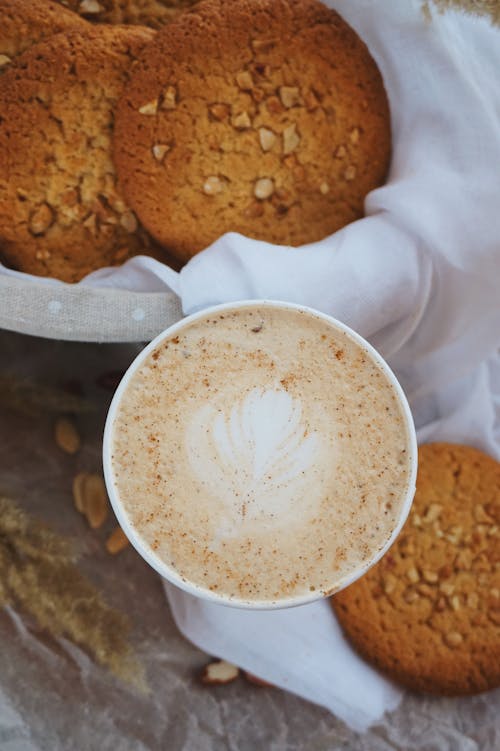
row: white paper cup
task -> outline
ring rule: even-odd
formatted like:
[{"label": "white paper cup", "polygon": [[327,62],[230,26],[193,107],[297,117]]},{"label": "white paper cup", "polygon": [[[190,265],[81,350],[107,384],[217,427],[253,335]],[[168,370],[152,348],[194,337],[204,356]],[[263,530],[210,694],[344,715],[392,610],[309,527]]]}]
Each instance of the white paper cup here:
[{"label": "white paper cup", "polygon": [[414,425],[409,405],[402,389],[394,374],[378,352],[356,332],[332,317],[309,307],[272,300],[246,300],[210,307],[185,318],[168,328],[151,342],[135,359],[125,374],[116,391],[110,406],[104,431],[103,446],[103,465],[106,484],[110,500],[119,523],[131,543],[142,557],[164,578],[192,595],[233,607],[253,609],[274,609],[298,606],[323,598],[326,594],[316,591],[298,596],[274,600],[249,601],[215,592],[188,581],[156,554],[142,537],[140,531],[132,524],[122,502],[117,488],[112,459],[112,437],[114,422],[131,379],[157,345],[173,335],[177,334],[192,321],[235,308],[269,306],[309,313],[326,321],[361,345],[374,362],[378,364],[397,395],[405,423],[407,439],[406,450],[409,458],[410,466],[407,490],[402,500],[400,513],[391,535],[384,546],[375,552],[372,558],[362,564],[338,582],[333,582],[328,594],[338,592],[358,579],[384,555],[396,539],[408,516],[414,496],[417,470],[417,443]]}]

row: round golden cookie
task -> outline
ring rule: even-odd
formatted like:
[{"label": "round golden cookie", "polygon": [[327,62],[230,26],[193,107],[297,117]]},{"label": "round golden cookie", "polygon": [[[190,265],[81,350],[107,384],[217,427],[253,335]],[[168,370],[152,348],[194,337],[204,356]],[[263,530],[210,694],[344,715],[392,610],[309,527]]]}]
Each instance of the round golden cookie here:
[{"label": "round golden cookie", "polygon": [[500,464],[480,451],[467,446],[437,443],[420,446],[416,496],[408,521],[388,554],[361,579],[332,598],[332,604],[345,633],[356,649],[371,663],[397,681],[416,690],[447,695],[473,694],[500,686]]},{"label": "round golden cookie", "polygon": [[0,72],[5,71],[12,60],[31,46],[45,38],[61,32],[87,28],[87,23],[77,15],[63,8],[51,0],[0,0]]},{"label": "round golden cookie", "polygon": [[91,21],[118,24],[136,24],[149,26],[157,29],[169,22],[181,12],[195,4],[199,0],[59,0],[57,1]]},{"label": "round golden cookie", "polygon": [[137,56],[154,35],[154,31],[135,27],[89,27],[82,33],[58,34],[34,46],[18,58],[0,79],[0,255],[7,264],[22,271],[75,282],[94,269],[121,262],[131,255],[149,251],[150,241],[119,193],[111,153],[111,139],[115,105]]},{"label": "round golden cookie", "polygon": [[282,244],[299,245],[318,240],[362,216],[365,195],[385,180],[390,154],[389,108],[381,76],[364,43],[338,15],[316,0],[206,0],[159,31],[132,77],[117,109],[114,149],[115,162],[124,195],[152,234],[182,260],[187,260],[229,230],[255,238]]}]

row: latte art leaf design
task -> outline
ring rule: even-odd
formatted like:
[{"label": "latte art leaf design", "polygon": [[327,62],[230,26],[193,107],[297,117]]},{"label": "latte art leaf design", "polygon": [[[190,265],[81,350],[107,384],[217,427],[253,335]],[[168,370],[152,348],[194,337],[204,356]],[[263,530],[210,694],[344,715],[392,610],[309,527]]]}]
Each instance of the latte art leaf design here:
[{"label": "latte art leaf design", "polygon": [[223,411],[210,404],[200,409],[187,428],[187,449],[191,465],[199,481],[207,492],[223,501],[231,522],[262,518],[279,520],[280,515],[293,511],[293,505],[301,502],[306,490],[306,473],[314,464],[319,438],[317,433],[309,431],[302,418],[301,402],[279,387],[266,390],[255,388],[236,404]]}]

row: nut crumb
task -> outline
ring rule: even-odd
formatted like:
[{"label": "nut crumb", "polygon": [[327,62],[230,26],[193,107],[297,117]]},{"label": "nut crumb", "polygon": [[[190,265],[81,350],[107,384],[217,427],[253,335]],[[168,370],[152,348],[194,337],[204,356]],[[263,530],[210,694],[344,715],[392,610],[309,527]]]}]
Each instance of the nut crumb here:
[{"label": "nut crumb", "polygon": [[260,200],[264,200],[268,198],[273,194],[274,190],[274,183],[272,179],[268,178],[261,178],[256,181],[254,188],[254,194],[256,198]]},{"label": "nut crumb", "polygon": [[166,154],[170,149],[170,145],[166,144],[154,144],[152,148],[152,152],[153,156],[157,161],[161,162],[164,158]]},{"label": "nut crumb", "polygon": [[351,143],[355,145],[359,142],[360,132],[359,130],[356,126],[350,133],[350,139]]},{"label": "nut crumb", "polygon": [[412,583],[416,583],[419,581],[420,577],[418,571],[414,566],[407,571],[407,577]]},{"label": "nut crumb", "polygon": [[274,47],[276,43],[275,39],[268,40],[264,40],[254,39],[251,43],[254,51],[258,53],[260,52],[263,53],[268,52]]},{"label": "nut crumb", "polygon": [[319,189],[321,194],[324,195],[325,195],[329,192],[330,188],[328,183],[326,182],[322,182]]},{"label": "nut crumb", "polygon": [[141,106],[138,110],[140,114],[151,116],[157,114],[158,106],[158,99],[155,99]]},{"label": "nut crumb", "polygon": [[0,68],[10,63],[11,62],[11,58],[8,56],[4,54],[0,54]]},{"label": "nut crumb", "polygon": [[78,9],[80,13],[85,14],[97,14],[102,12],[103,8],[97,0],[81,0],[80,4]]},{"label": "nut crumb", "polygon": [[138,226],[138,222],[136,217],[134,213],[130,210],[123,213],[120,217],[120,224],[128,233],[132,234],[137,230]]},{"label": "nut crumb", "polygon": [[29,221],[29,228],[31,233],[36,236],[39,235],[43,235],[53,223],[54,217],[52,210],[47,203],[42,203],[32,214]]},{"label": "nut crumb", "polygon": [[299,89],[296,87],[284,86],[279,87],[279,94],[281,102],[284,107],[288,109],[301,103],[301,99]]},{"label": "nut crumb", "polygon": [[215,176],[209,176],[205,181],[203,187],[203,191],[205,194],[210,196],[218,194],[222,191],[222,183],[219,177]]},{"label": "nut crumb", "polygon": [[247,71],[240,71],[236,76],[236,81],[239,88],[243,90],[252,90],[254,83],[251,74]]},{"label": "nut crumb", "polygon": [[293,152],[298,146],[300,142],[300,136],[297,132],[295,123],[284,129],[283,134],[283,153],[287,155]]},{"label": "nut crumb", "polygon": [[221,103],[216,103],[209,106],[209,111],[212,117],[217,120],[221,121],[225,120],[229,116],[230,110],[229,106],[225,104]]},{"label": "nut crumb", "polygon": [[232,116],[231,122],[232,126],[237,129],[243,130],[251,127],[251,120],[247,112],[245,111],[236,114]]},{"label": "nut crumb", "polygon": [[340,159],[343,159],[346,155],[346,148],[342,145],[340,145],[337,149],[335,153],[335,156]]},{"label": "nut crumb", "polygon": [[173,86],[168,86],[164,92],[162,99],[161,108],[165,110],[172,110],[176,108],[177,102],[177,89]]},{"label": "nut crumb", "polygon": [[236,680],[240,672],[238,667],[224,660],[217,660],[205,666],[200,677],[201,682],[208,685],[224,685]]},{"label": "nut crumb", "polygon": [[356,168],[351,165],[346,168],[346,169],[344,173],[344,177],[346,181],[353,181],[356,175]]},{"label": "nut crumb", "polygon": [[429,570],[425,570],[421,573],[425,581],[432,584],[437,582],[438,581],[438,577],[437,573]]},{"label": "nut crumb", "polygon": [[276,134],[271,130],[262,126],[259,130],[259,139],[262,150],[266,152],[271,150],[274,145],[276,141]]},{"label": "nut crumb", "polygon": [[425,522],[430,523],[436,521],[440,515],[443,507],[439,504],[431,504],[426,510],[423,519]]},{"label": "nut crumb", "polygon": [[461,634],[457,632],[452,631],[447,633],[444,637],[445,643],[450,647],[454,648],[459,646],[463,642],[463,638]]}]

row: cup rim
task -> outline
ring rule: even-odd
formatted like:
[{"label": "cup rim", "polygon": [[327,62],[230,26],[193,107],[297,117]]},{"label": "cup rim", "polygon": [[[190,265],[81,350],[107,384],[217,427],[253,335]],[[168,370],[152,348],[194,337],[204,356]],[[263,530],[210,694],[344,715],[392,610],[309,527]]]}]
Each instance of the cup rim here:
[{"label": "cup rim", "polygon": [[[251,610],[268,610],[283,609],[308,604],[333,595],[356,581],[383,557],[395,541],[407,519],[415,495],[418,458],[417,440],[412,414],[405,394],[394,373],[378,351],[357,332],[334,317],[308,306],[289,302],[263,298],[240,300],[206,307],[177,321],[154,338],[134,359],[126,371],[115,392],[108,411],[103,436],[103,471],[109,499],[120,526],[135,549],[148,564],[165,579],[191,595],[222,605]],[[119,496],[112,464],[112,442],[114,422],[123,396],[131,379],[157,345],[194,321],[222,311],[263,306],[301,311],[326,321],[350,337],[365,350],[381,369],[396,392],[404,419],[407,437],[407,449],[410,454],[410,466],[407,488],[398,521],[386,543],[369,559],[329,590],[319,590],[293,597],[282,598],[275,600],[247,600],[220,594],[184,579],[175,569],[164,562],[146,543],[131,522]]]}]

